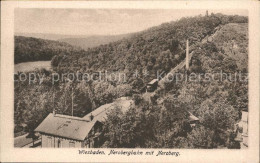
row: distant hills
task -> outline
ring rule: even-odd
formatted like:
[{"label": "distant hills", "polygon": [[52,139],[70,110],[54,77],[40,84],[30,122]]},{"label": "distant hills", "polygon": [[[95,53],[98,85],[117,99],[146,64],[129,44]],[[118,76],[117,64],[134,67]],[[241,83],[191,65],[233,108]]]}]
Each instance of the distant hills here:
[{"label": "distant hills", "polygon": [[49,61],[51,60],[53,56],[60,54],[70,54],[74,52],[82,50],[73,46],[67,43],[57,41],[42,39],[30,37],[19,36],[15,36],[15,45],[14,62],[15,64],[24,62],[37,61]]},{"label": "distant hills", "polygon": [[82,37],[78,37],[64,38],[57,40],[60,41],[65,42],[75,46],[78,46],[86,50],[89,48],[95,47],[104,44],[108,44],[108,43],[117,41],[122,39],[127,38],[131,36],[131,34],[124,34],[120,35],[103,35],[105,36],[101,35],[90,36]]},{"label": "distant hills", "polygon": [[[56,40],[67,38],[72,38],[70,37],[77,38],[81,36],[75,35],[66,35],[58,34],[42,33],[15,33],[15,36],[19,36],[30,37],[36,38],[49,40],[53,40],[58,41]],[[82,37],[86,37],[88,36],[84,36]]]},{"label": "distant hills", "polygon": [[112,35],[91,35],[93,36],[87,35],[69,35],[51,34],[33,33],[17,33],[14,35],[19,36],[30,37],[42,39],[57,41],[64,42],[68,43],[74,46],[76,46],[82,48],[86,50],[86,49],[101,45],[120,40],[124,38],[127,38],[131,36],[131,34]]},{"label": "distant hills", "polygon": [[15,64],[24,62],[39,61],[47,61],[51,60],[53,56],[60,54],[60,55],[65,54],[74,54],[88,49],[89,48],[97,47],[97,46],[106,44],[120,40],[125,39],[131,36],[131,34],[116,35],[106,36],[82,36],[66,35],[44,34],[16,34],[15,39],[15,58],[14,60]]}]

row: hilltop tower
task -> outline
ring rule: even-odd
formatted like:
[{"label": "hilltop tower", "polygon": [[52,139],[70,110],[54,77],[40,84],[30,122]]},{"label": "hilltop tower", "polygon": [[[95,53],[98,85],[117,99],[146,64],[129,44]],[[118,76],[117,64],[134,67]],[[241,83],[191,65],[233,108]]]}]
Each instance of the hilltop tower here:
[{"label": "hilltop tower", "polygon": [[187,38],[186,45],[186,70],[189,70],[189,41]]},{"label": "hilltop tower", "polygon": [[208,10],[206,10],[206,15],[208,18]]}]

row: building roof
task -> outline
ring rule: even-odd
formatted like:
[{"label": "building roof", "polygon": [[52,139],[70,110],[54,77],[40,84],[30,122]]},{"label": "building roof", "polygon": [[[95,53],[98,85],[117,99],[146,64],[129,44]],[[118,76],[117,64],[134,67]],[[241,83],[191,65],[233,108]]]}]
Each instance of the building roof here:
[{"label": "building roof", "polygon": [[158,79],[154,79],[148,83],[148,85],[152,85],[156,83],[157,81],[158,83]]},{"label": "building roof", "polygon": [[112,109],[113,108],[114,108],[112,103],[108,104],[106,104],[101,106],[90,113],[84,116],[83,118],[89,120],[90,120],[90,117],[93,116],[93,121],[100,121],[100,122],[104,121],[106,117],[106,113]]},{"label": "building roof", "polygon": [[[35,132],[45,133],[46,134],[53,135],[66,138],[83,141],[88,135],[88,134],[96,123],[97,121],[102,122],[106,119],[107,115],[108,112],[117,106],[121,108],[124,113],[130,107],[133,102],[133,100],[129,100],[126,98],[121,98],[116,100],[115,101],[115,102],[108,104],[103,105],[93,111],[82,118],[78,117],[69,116],[67,115],[55,114],[50,113],[43,121],[35,130]],[[92,120],[90,120],[90,115],[94,116]]]},{"label": "building roof", "polygon": [[115,102],[103,105],[83,117],[84,118],[88,120],[90,120],[90,116],[92,115],[93,116],[93,120],[91,121],[97,121],[101,122],[105,121],[106,117],[107,117],[107,113],[108,113],[113,109],[116,107],[120,107],[123,112],[124,112],[130,108],[131,104],[133,104],[133,100],[129,100],[121,98],[122,99],[117,99]]},{"label": "building roof", "polygon": [[189,115],[189,121],[199,121],[199,118],[198,118],[192,114],[192,113],[188,111]]},{"label": "building roof", "polygon": [[83,141],[87,136],[90,131],[93,127],[95,125],[96,121],[89,121],[83,118],[69,116],[57,114],[53,115],[55,114],[50,113],[43,121],[35,130],[37,132],[53,135],[71,139]]}]

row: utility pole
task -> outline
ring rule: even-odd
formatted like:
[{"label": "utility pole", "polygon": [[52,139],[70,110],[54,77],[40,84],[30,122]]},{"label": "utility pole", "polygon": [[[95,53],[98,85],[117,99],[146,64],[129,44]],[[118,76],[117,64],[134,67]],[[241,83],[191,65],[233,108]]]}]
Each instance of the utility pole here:
[{"label": "utility pole", "polygon": [[52,84],[52,98],[53,112],[54,117],[56,112],[54,111],[56,111],[54,101],[54,88]]},{"label": "utility pole", "polygon": [[74,97],[74,93],[73,86],[72,87],[72,115],[73,117],[73,112],[74,100],[73,102],[74,98],[73,95]]},{"label": "utility pole", "polygon": [[186,70],[189,70],[189,41],[187,38],[186,45]]}]

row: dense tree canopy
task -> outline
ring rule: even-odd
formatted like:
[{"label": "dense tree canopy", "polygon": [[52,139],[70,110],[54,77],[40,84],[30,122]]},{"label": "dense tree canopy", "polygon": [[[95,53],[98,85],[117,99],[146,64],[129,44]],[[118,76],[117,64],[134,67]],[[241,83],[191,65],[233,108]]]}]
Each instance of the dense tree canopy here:
[{"label": "dense tree canopy", "polygon": [[61,53],[66,54],[70,54],[78,51],[82,51],[78,48],[74,47],[69,44],[62,42],[47,40],[36,38],[19,36],[15,36],[15,43],[14,62],[15,64],[23,62],[36,61],[47,61],[51,60],[53,56],[61,54]]},{"label": "dense tree canopy", "polygon": [[[190,45],[194,45],[198,43],[207,36],[215,32],[219,26],[229,23],[247,23],[247,18],[239,16],[227,16],[219,14],[213,14],[210,16],[201,16],[185,18],[158,26],[132,35],[132,37],[115,42],[93,48],[81,53],[75,53],[72,55],[65,55],[65,57],[56,57],[54,66],[57,71],[65,72],[70,71],[79,71],[83,72],[87,70],[100,71],[98,70],[117,71],[124,72],[128,74],[136,71],[142,72],[144,70],[149,70],[149,75],[144,80],[145,83],[156,77],[156,71],[165,71],[167,72],[185,58],[185,50],[186,39],[189,39]],[[131,74],[129,76],[129,82],[133,82]]]}]

